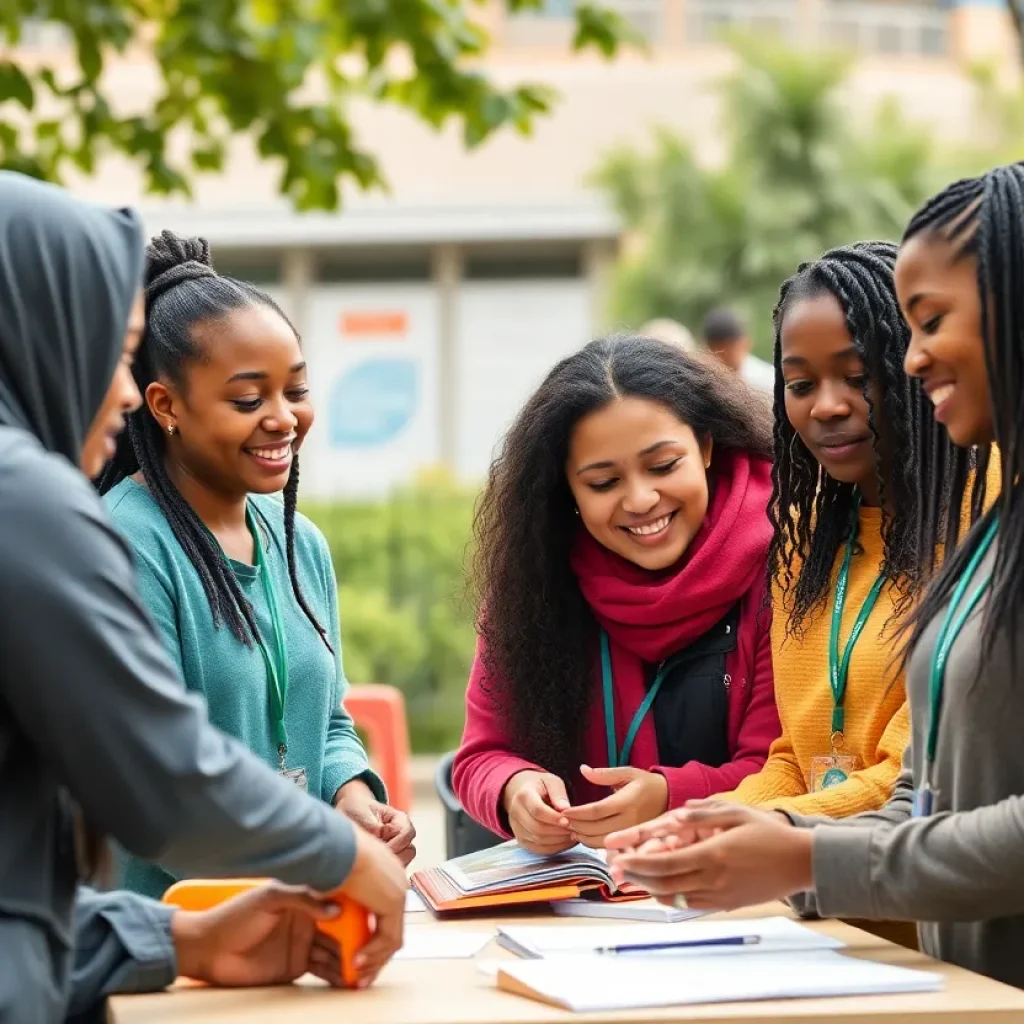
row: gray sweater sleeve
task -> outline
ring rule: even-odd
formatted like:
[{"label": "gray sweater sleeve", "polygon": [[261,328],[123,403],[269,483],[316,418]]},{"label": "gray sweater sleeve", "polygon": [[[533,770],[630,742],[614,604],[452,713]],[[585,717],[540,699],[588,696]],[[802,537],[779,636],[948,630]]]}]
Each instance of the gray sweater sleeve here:
[{"label": "gray sweater sleeve", "polygon": [[909,818],[898,824],[861,829],[852,824],[814,828],[813,867],[817,908],[824,916],[853,916],[878,919],[956,922],[1024,914],[1024,889],[1019,882],[1024,872],[1024,797],[1014,796],[995,804],[961,812],[946,812],[923,818]]},{"label": "gray sweater sleeve", "polygon": [[128,850],[183,875],[271,876],[328,891],[343,882],[356,855],[353,828],[339,813],[306,795],[208,723],[204,702],[186,694],[137,595],[131,555],[87,481],[61,458],[22,448],[17,457],[5,459],[5,486],[0,489],[0,606],[0,645],[5,663],[0,696],[22,731],[38,748],[94,826],[117,839]]},{"label": "gray sweater sleeve", "polygon": [[101,893],[82,887],[77,894],[74,923],[74,957],[68,1012],[71,1017],[87,1012],[111,994],[160,991],[175,980],[177,961],[171,935],[172,907],[125,891]]},{"label": "gray sweater sleeve", "polygon": [[[784,812],[794,826],[816,829],[814,840],[816,850],[820,841],[818,832],[836,827],[851,832],[866,832],[874,829],[881,835],[911,818],[913,790],[913,779],[911,765],[911,749],[909,745],[904,752],[901,771],[888,803],[877,811],[867,812],[845,819],[833,819],[815,816],[803,816],[789,812]],[[804,892],[796,895],[787,901],[801,917],[838,916],[823,905],[816,892]],[[864,913],[859,911],[848,916],[869,917]],[[816,886],[818,881],[816,872]]]}]

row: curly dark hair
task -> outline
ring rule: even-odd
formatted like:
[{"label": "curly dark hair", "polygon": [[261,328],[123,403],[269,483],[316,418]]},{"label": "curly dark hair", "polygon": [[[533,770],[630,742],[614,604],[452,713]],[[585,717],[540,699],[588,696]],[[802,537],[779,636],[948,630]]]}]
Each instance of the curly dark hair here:
[{"label": "curly dark hair", "polygon": [[[828,598],[836,555],[849,536],[857,497],[855,485],[839,482],[828,475],[800,439],[784,412],[785,389],[781,369],[781,332],[787,311],[798,301],[826,294],[834,297],[843,310],[849,334],[866,370],[864,389],[878,463],[879,492],[882,499],[883,574],[897,589],[894,617],[905,610],[905,602],[920,592],[934,565],[935,547],[925,551],[926,539],[919,528],[926,511],[920,480],[920,464],[947,465],[955,452],[944,430],[937,424],[919,381],[906,375],[902,365],[911,338],[895,294],[893,271],[898,251],[893,243],[870,241],[833,249],[799,267],[796,274],[783,284],[775,311],[775,405],[773,493],[769,514],[774,530],[768,561],[769,583],[782,588],[787,613],[787,635],[799,634],[809,614]],[[881,410],[874,409],[872,385],[881,397]]]},{"label": "curly dark hair", "polygon": [[524,405],[493,464],[475,519],[476,549],[474,571],[485,672],[489,679],[490,696],[510,715],[516,747],[530,759],[562,777],[570,788],[581,753],[583,731],[593,692],[592,669],[597,627],[570,566],[570,552],[579,523],[565,470],[572,431],[581,418],[619,398],[633,396],[658,401],[691,427],[699,438],[711,437],[714,449],[742,450],[767,458],[771,455],[771,412],[766,401],[710,357],[687,353],[675,346],[639,336],[619,336],[593,342],[558,364]]}]

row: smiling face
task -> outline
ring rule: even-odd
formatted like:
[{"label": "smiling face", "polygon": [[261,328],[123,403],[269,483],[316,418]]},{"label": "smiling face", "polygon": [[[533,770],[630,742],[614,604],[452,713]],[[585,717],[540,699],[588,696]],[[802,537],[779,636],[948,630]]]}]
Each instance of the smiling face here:
[{"label": "smiling face", "polygon": [[684,554],[703,523],[709,504],[708,468],[711,460],[711,440],[698,440],[692,428],[662,404],[635,396],[615,400],[579,420],[571,434],[566,472],[584,526],[601,545],[647,570],[660,570],[675,564]]},{"label": "smiling face", "polygon": [[932,232],[915,236],[901,247],[895,270],[896,290],[903,313],[911,329],[911,343],[905,359],[906,372],[921,379],[924,390],[933,403],[935,419],[945,426],[952,442],[962,447],[992,443],[995,431],[981,329],[981,313],[976,260],[972,255],[957,257],[955,245]]},{"label": "smiling face", "polygon": [[122,353],[105,398],[85,437],[80,458],[80,467],[91,480],[97,477],[115,453],[117,439],[125,427],[126,418],[141,405],[141,396],[131,371],[145,326],[145,309],[144,296],[140,290],[133,305],[122,346]]},{"label": "smiling face", "polygon": [[146,397],[151,411],[166,434],[168,455],[176,467],[213,491],[231,497],[252,493],[274,493],[285,488],[294,456],[315,419],[306,382],[306,367],[295,332],[277,312],[259,304],[234,311],[222,320],[199,325],[194,335],[203,355],[185,368],[183,387],[179,390],[165,380],[149,385]]},{"label": "smiling face", "polygon": [[785,387],[785,412],[791,425],[813,456],[833,479],[858,486],[867,502],[875,504],[878,498],[878,467],[873,435],[869,421],[870,407],[864,392],[865,368],[848,330],[844,311],[834,296],[824,293],[813,297],[794,299],[785,312],[780,331],[781,363]]}]

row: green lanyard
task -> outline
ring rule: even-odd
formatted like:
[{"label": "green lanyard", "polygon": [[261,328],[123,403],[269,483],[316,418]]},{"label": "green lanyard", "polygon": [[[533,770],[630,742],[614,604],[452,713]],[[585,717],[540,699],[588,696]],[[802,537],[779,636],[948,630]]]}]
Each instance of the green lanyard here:
[{"label": "green lanyard", "polygon": [[842,564],[838,576],[831,626],[829,650],[830,681],[833,698],[832,730],[834,746],[836,734],[842,735],[845,722],[844,701],[852,653],[885,584],[885,576],[880,573],[872,586],[859,611],[841,657],[839,652],[841,626],[845,607],[849,573],[856,540],[856,529],[859,499],[854,509],[854,517]]},{"label": "green lanyard", "polygon": [[[991,580],[990,574],[977,587],[958,615],[957,610],[981,563],[988,553],[998,532],[998,519],[993,519],[967,566],[954,591],[938,633],[931,666],[929,692],[929,725],[927,737],[924,777],[921,788],[922,794],[930,795],[929,782],[936,755],[946,668],[950,653],[965,623],[975,609]],[[925,805],[930,812],[930,799],[926,799]]]},{"label": "green lanyard", "polygon": [[281,771],[285,770],[287,750],[287,739],[284,721],[285,703],[288,679],[287,653],[284,632],[271,574],[265,558],[258,530],[251,511],[247,505],[246,518],[254,543],[254,561],[262,580],[273,629],[273,656],[257,630],[256,640],[265,664],[268,683],[270,710]]},{"label": "green lanyard", "polygon": [[603,695],[608,755],[608,766],[613,768],[627,766],[629,762],[629,756],[637,734],[646,716],[650,710],[671,667],[671,661],[664,661],[660,664],[651,687],[634,716],[626,735],[621,751],[617,753],[617,744],[614,699],[614,686],[609,639],[607,634],[603,629],[600,636]]}]

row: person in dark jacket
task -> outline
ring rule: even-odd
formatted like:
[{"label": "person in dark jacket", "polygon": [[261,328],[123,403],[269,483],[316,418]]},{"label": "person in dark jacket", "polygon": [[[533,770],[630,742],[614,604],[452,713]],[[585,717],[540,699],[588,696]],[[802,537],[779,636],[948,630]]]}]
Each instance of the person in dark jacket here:
[{"label": "person in dark jacket", "polygon": [[202,702],[186,694],[137,595],[133,560],[89,482],[110,455],[125,417],[141,400],[129,369],[141,329],[142,234],[136,216],[84,204],[59,189],[10,172],[0,175],[0,737],[0,1019],[6,1024],[37,1024],[65,1019],[74,946],[73,909],[82,868],[99,863],[108,834],[133,853],[167,862],[192,875],[272,876],[326,893],[344,890],[375,913],[378,930],[362,954],[364,981],[369,981],[401,943],[405,875],[388,848],[251,756],[246,749],[209,726]]}]

